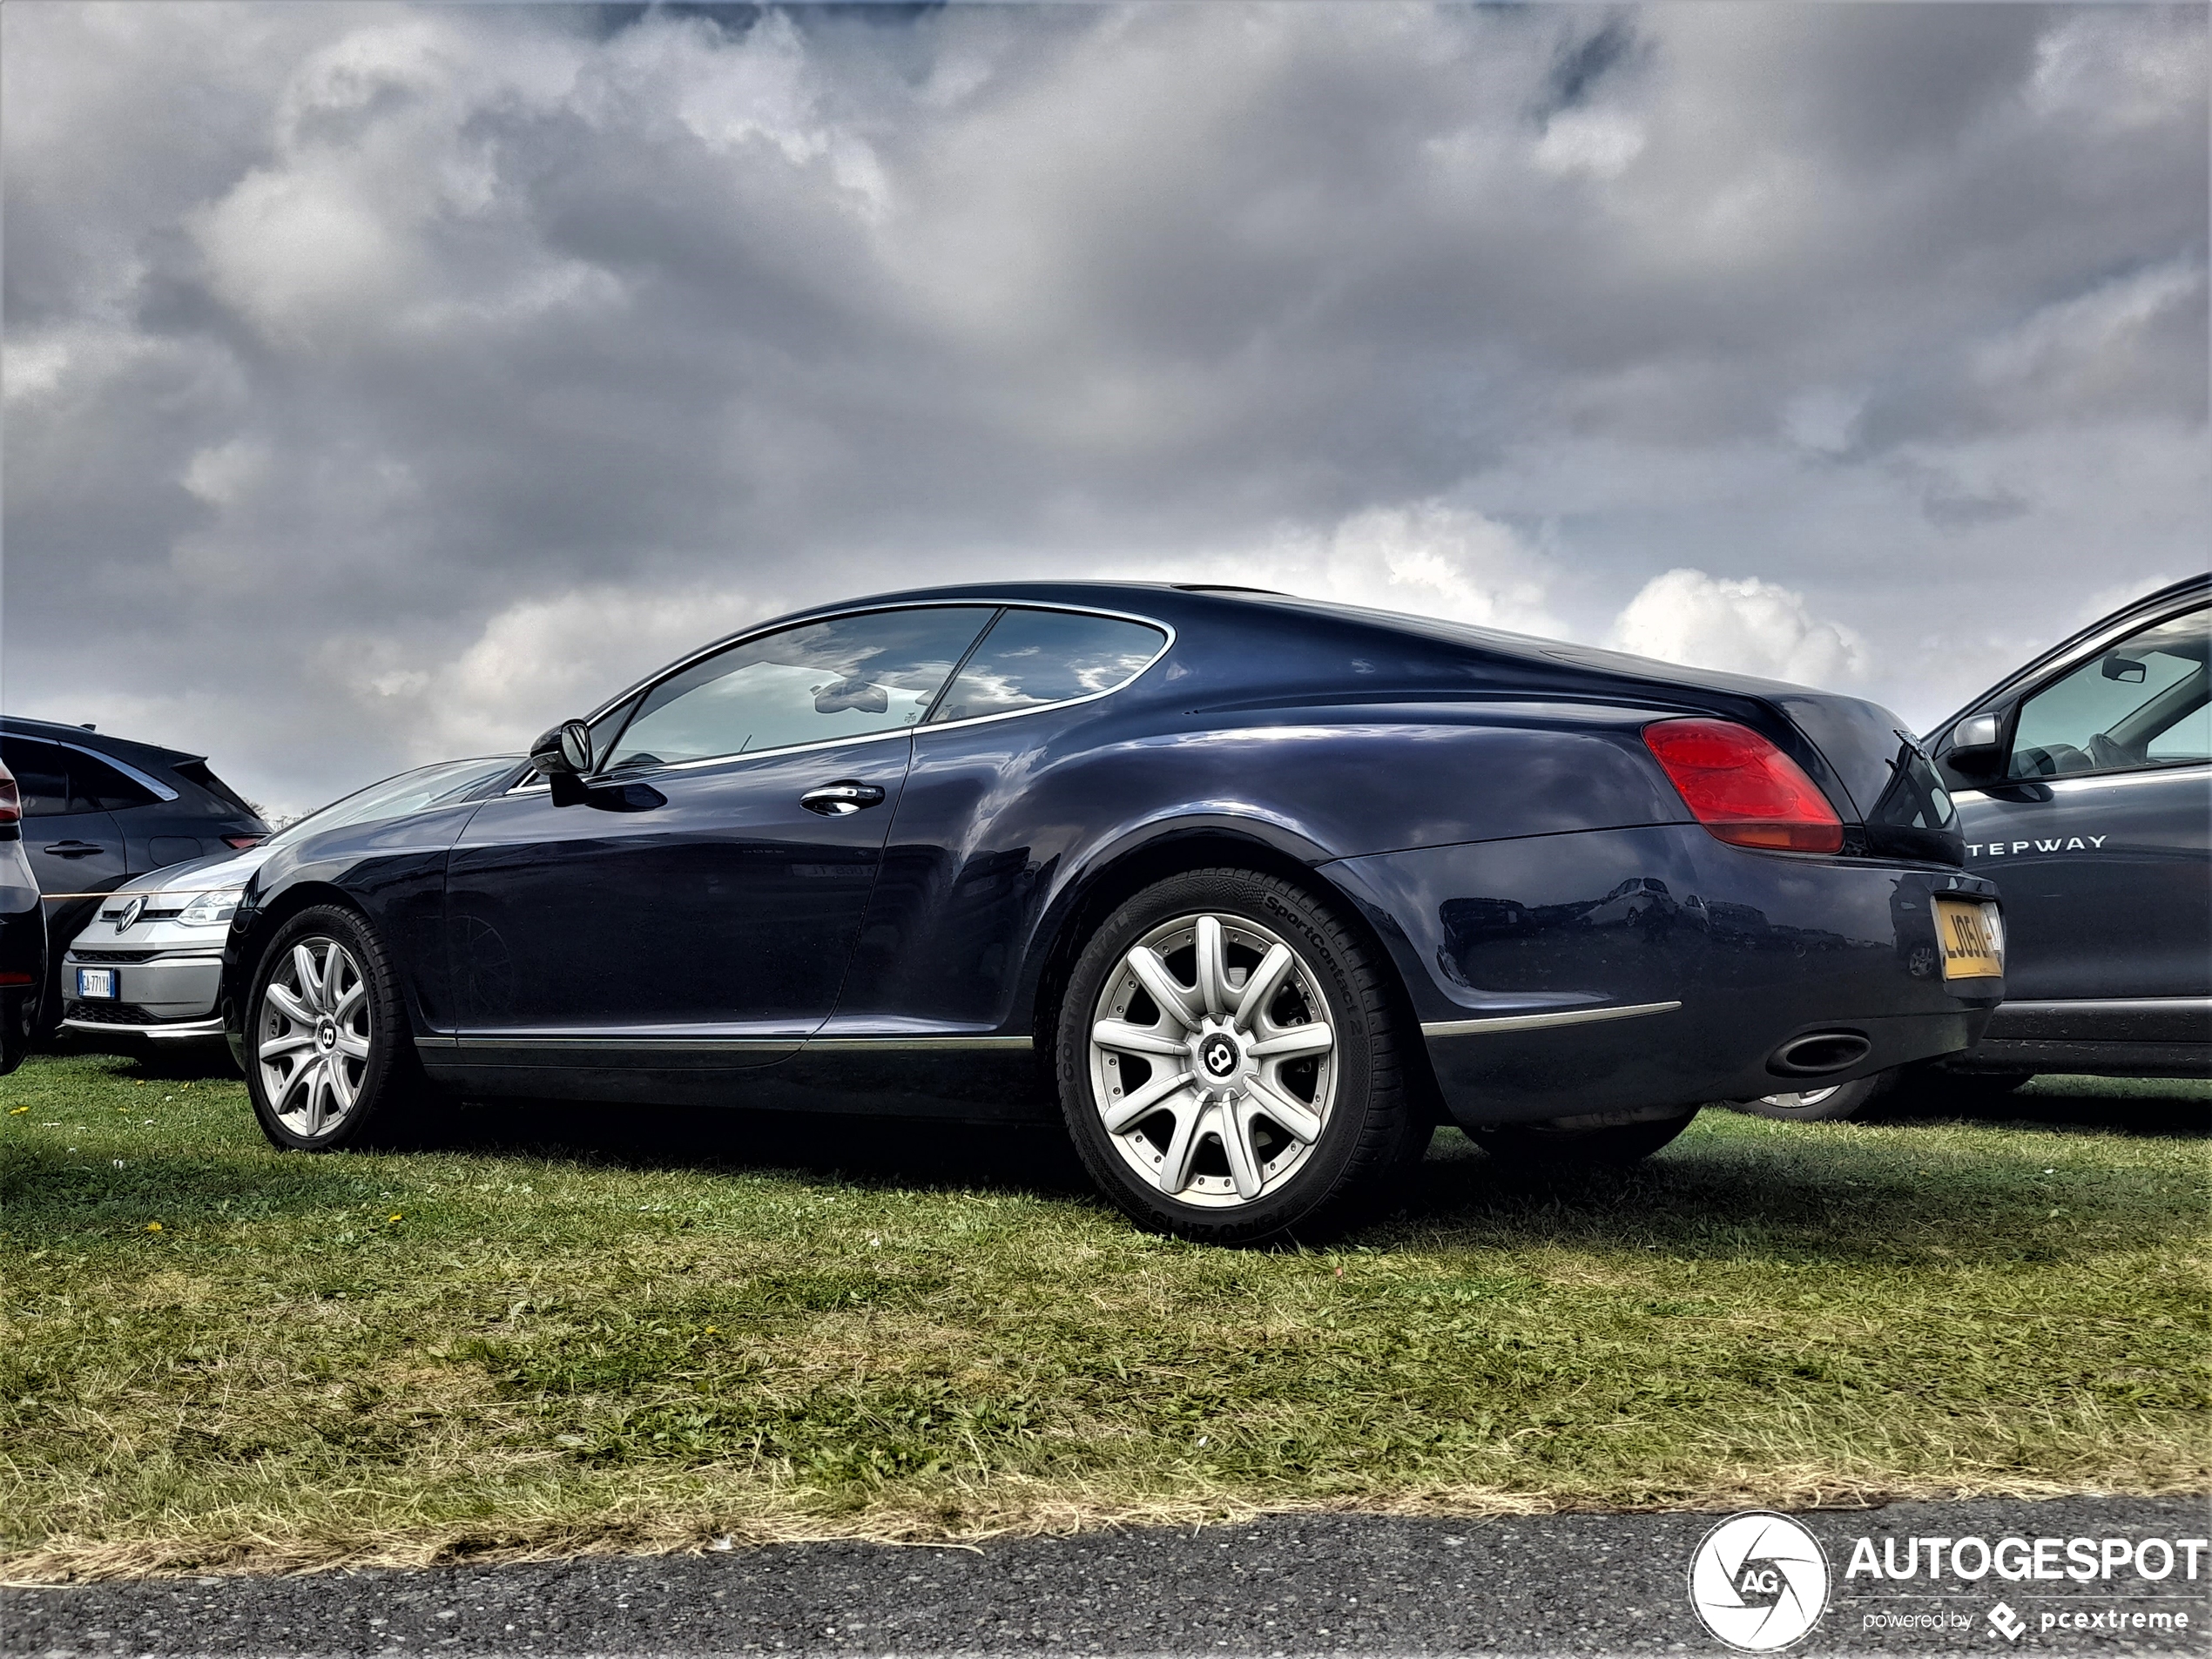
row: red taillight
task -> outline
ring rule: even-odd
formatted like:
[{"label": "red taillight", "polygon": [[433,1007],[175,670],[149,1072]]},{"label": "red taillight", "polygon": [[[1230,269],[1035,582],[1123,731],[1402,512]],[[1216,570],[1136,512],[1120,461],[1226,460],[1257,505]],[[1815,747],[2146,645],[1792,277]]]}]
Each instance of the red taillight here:
[{"label": "red taillight", "polygon": [[257,845],[265,838],[260,835],[240,834],[237,835],[226,835],[221,838],[226,846],[234,850],[244,850]]},{"label": "red taillight", "polygon": [[1658,722],[1644,729],[1642,738],[1698,821],[1717,838],[1737,845],[1769,849],[1822,853],[1837,853],[1843,846],[1843,826],[1829,801],[1797,764],[1766,738],[1745,726],[1718,719],[1687,718]]},{"label": "red taillight", "polygon": [[17,824],[21,818],[21,805],[17,781],[3,765],[0,765],[0,825]]},{"label": "red taillight", "polygon": [[30,985],[36,982],[35,976],[30,973],[16,971],[0,972],[0,986]]}]

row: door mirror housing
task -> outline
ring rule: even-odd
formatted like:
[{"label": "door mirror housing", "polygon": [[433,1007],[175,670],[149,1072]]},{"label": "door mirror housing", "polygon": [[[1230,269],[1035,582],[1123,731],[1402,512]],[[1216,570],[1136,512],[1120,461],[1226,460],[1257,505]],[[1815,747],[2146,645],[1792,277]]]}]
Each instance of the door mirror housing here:
[{"label": "door mirror housing", "polygon": [[1961,773],[1986,774],[1998,771],[2004,760],[2002,720],[1996,713],[1981,713],[1965,717],[1952,728],[1950,743],[1942,759]]},{"label": "door mirror housing", "polygon": [[570,719],[543,733],[531,746],[529,759],[534,769],[548,779],[556,806],[580,804],[589,792],[583,780],[591,769],[594,758],[592,735],[589,726],[581,719]]}]

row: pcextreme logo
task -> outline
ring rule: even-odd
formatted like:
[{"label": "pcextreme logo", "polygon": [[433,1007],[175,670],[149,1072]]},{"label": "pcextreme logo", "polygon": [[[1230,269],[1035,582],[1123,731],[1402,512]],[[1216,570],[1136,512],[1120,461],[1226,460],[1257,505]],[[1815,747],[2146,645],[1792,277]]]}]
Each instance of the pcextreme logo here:
[{"label": "pcextreme logo", "polygon": [[1731,1516],[1710,1530],[1693,1554],[1689,1575],[1689,1600],[1703,1624],[1717,1640],[1743,1652],[1770,1652],[1791,1646],[1811,1630],[1828,1604],[1830,1570],[1820,1544],[1804,1527],[1787,1517],[1767,1512],[1750,1512]]}]

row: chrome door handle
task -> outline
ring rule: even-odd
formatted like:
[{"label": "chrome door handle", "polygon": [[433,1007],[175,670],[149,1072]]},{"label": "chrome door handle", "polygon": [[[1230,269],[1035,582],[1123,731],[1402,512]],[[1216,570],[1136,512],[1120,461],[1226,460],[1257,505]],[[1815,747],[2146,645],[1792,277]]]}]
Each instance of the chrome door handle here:
[{"label": "chrome door handle", "polygon": [[886,798],[886,792],[880,786],[849,781],[844,781],[820,786],[801,796],[800,806],[823,816],[844,816],[881,803]]},{"label": "chrome door handle", "polygon": [[68,859],[80,858],[98,853],[104,850],[99,845],[73,840],[48,845],[42,849],[46,854]]}]

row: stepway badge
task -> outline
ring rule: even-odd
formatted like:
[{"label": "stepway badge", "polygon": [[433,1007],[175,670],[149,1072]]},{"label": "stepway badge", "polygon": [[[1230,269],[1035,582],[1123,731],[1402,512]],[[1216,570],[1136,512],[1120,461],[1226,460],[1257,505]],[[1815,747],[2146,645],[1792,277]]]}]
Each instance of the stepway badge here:
[{"label": "stepway badge", "polygon": [[1717,1640],[1744,1652],[1770,1652],[1790,1646],[1811,1630],[1828,1603],[1830,1568],[1819,1543],[1805,1527],[1788,1517],[1764,1511],[1733,1515],[1710,1531],[1693,1555],[1689,1575],[1689,1599],[1703,1624]]}]

